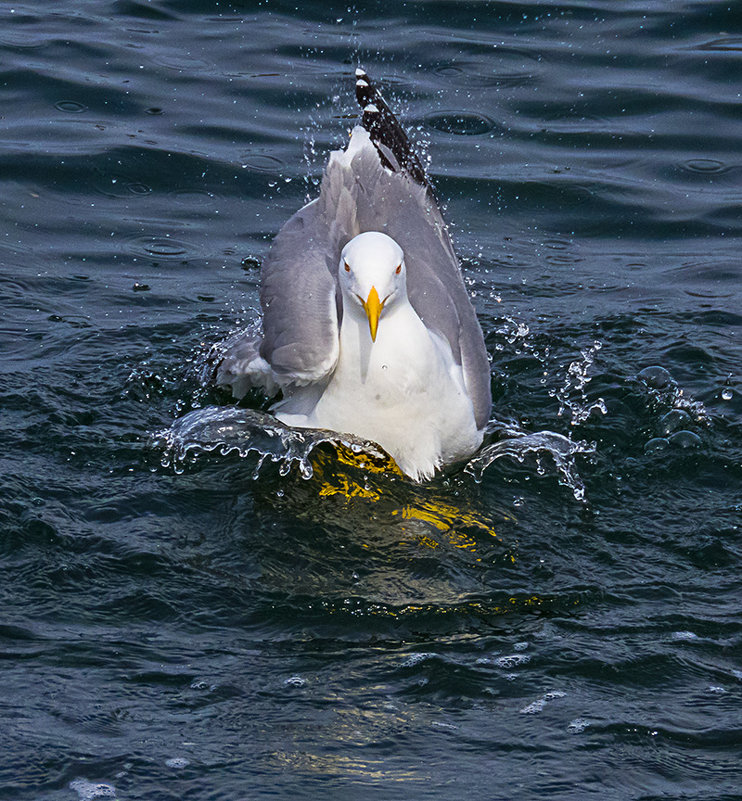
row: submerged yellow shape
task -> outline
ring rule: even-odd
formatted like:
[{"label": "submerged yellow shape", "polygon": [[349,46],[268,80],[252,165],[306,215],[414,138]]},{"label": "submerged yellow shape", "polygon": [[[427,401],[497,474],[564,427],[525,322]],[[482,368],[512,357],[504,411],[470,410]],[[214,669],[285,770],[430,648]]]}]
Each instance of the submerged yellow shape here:
[{"label": "submerged yellow shape", "polygon": [[363,498],[377,502],[381,497],[380,492],[369,487],[367,482],[361,483],[351,475],[337,468],[345,466],[361,470],[377,475],[390,473],[399,476],[403,475],[391,457],[380,458],[365,452],[357,453],[349,448],[340,444],[334,444],[334,452],[322,450],[313,453],[312,464],[314,476],[320,480],[319,496],[324,497],[339,495],[348,498]]},{"label": "submerged yellow shape", "polygon": [[[455,547],[475,553],[477,549],[477,540],[475,536],[460,529],[463,527],[480,531],[498,539],[499,538],[488,519],[471,511],[467,511],[438,499],[434,499],[406,505],[392,513],[406,520],[418,520],[432,525],[439,531],[446,533],[450,543]],[[419,538],[420,544],[433,548],[438,547],[438,543],[429,536],[424,535]]]},{"label": "submerged yellow shape", "polygon": [[[345,446],[338,444],[335,448],[336,461],[342,464],[367,471],[376,474],[391,473],[397,476],[403,477],[404,475],[397,465],[393,458],[388,455],[383,459],[373,456],[365,452],[358,453]],[[322,455],[324,456],[323,463],[325,464],[330,463],[326,453]]]},{"label": "submerged yellow shape", "polygon": [[[359,453],[338,443],[332,450],[320,450],[313,455],[312,463],[315,479],[319,480],[320,485],[318,493],[320,497],[332,497],[339,496],[346,499],[359,499],[376,503],[383,500],[382,485],[373,485],[362,477],[357,477],[342,468],[348,467],[378,476],[389,474],[400,477],[404,475],[390,456],[383,458],[364,452]],[[388,512],[391,518],[398,518],[404,521],[419,521],[444,534],[453,546],[475,554],[478,546],[477,533],[482,533],[499,539],[489,519],[471,510],[464,509],[438,497],[420,497],[422,491],[416,490],[412,501]],[[434,537],[423,533],[418,533],[416,539],[420,544],[433,549],[440,546]],[[510,560],[515,561],[511,553]]]},{"label": "submerged yellow shape", "polygon": [[339,475],[334,477],[336,481],[333,485],[325,480],[318,493],[320,497],[326,497],[340,494],[347,498],[363,498],[374,501],[378,501],[381,497],[380,493],[362,486],[356,482],[344,475]]}]

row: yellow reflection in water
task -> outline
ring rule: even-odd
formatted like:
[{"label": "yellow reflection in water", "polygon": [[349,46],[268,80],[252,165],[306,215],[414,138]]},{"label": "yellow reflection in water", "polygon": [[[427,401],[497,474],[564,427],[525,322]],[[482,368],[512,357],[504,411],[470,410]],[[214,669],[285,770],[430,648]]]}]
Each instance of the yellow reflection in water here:
[{"label": "yellow reflection in water", "polygon": [[[493,520],[473,508],[465,500],[460,504],[452,502],[451,489],[434,484],[417,485],[407,479],[391,457],[354,451],[339,444],[334,447],[320,448],[312,454],[313,479],[306,483],[311,486],[311,494],[322,498],[339,500],[346,510],[361,514],[370,513],[378,521],[399,522],[399,529],[417,540],[420,545],[433,549],[439,547],[442,535],[451,546],[467,551],[476,558],[477,549],[483,537],[491,537],[501,541],[495,529]],[[503,513],[502,520],[513,520]],[[510,560],[514,562],[516,557],[509,553]]]}]

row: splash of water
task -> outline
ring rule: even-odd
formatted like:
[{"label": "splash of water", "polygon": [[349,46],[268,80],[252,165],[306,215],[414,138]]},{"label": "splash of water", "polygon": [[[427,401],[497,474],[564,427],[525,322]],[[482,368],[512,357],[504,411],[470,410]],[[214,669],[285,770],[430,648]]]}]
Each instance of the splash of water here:
[{"label": "splash of water", "polygon": [[501,326],[494,332],[505,338],[505,342],[497,342],[494,349],[501,352],[509,350],[516,355],[527,354],[533,357],[544,366],[540,384],[547,385],[553,377],[557,379],[562,370],[566,370],[561,386],[549,388],[549,396],[555,399],[559,405],[557,413],[560,418],[569,415],[571,427],[578,427],[595,413],[605,415],[609,412],[605,401],[601,396],[592,402],[588,396],[588,387],[592,379],[591,372],[598,353],[602,348],[602,343],[596,340],[589,346],[581,349],[579,357],[570,359],[569,363],[560,363],[557,372],[550,366],[557,345],[543,342],[543,337],[534,336],[527,323],[510,317],[504,317]]},{"label": "splash of water", "polygon": [[285,477],[295,464],[303,478],[309,479],[314,475],[310,457],[317,448],[325,444],[344,448],[355,454],[366,454],[373,460],[385,461],[389,457],[374,443],[350,435],[319,429],[293,428],[282,423],[271,415],[257,410],[238,407],[209,407],[195,410],[178,419],[168,428],[156,433],[152,440],[153,447],[162,450],[161,463],[163,467],[171,467],[179,474],[201,455],[215,453],[223,457],[236,452],[242,459],[252,455],[258,456],[252,478],[257,479],[262,467],[267,461],[279,464],[279,474]]},{"label": "splash of water", "polygon": [[[241,458],[258,457],[251,477],[257,480],[264,464],[270,462],[279,465],[279,474],[286,477],[295,464],[304,479],[311,479],[314,474],[311,458],[316,449],[324,445],[345,449],[356,456],[368,457],[367,464],[360,458],[356,465],[361,468],[391,462],[386,453],[375,443],[351,435],[320,429],[296,428],[285,425],[270,414],[249,408],[210,406],[192,411],[177,420],[169,427],[153,434],[152,446],[161,451],[160,465],[181,473],[201,456],[214,453],[222,457],[236,453]],[[494,424],[489,433],[496,429],[501,439],[484,447],[466,464],[464,471],[479,481],[487,468],[499,458],[510,457],[522,464],[529,455],[535,455],[538,473],[543,476],[548,471],[542,457],[549,456],[556,467],[559,484],[569,487],[577,500],[584,501],[585,488],[576,468],[574,455],[594,453],[594,446],[584,442],[576,442],[562,435],[548,431],[529,433],[515,427]]]},{"label": "splash of water", "polygon": [[[559,402],[558,416],[562,416],[568,411],[571,416],[571,425],[574,427],[586,421],[595,410],[603,415],[607,414],[607,408],[603,398],[598,398],[595,402],[590,403],[587,396],[586,389],[591,380],[590,371],[597,353],[602,347],[602,342],[596,341],[588,348],[581,350],[579,359],[575,359],[569,364],[563,386],[552,393]],[[573,397],[573,393],[577,393],[577,398]]]},{"label": "splash of water", "polygon": [[538,474],[543,475],[547,472],[543,457],[548,456],[553,462],[557,470],[557,477],[560,484],[569,488],[577,501],[585,501],[585,487],[576,467],[575,456],[579,454],[591,454],[595,452],[595,444],[574,440],[553,431],[528,432],[514,426],[495,423],[490,428],[491,433],[497,433],[501,438],[481,449],[467,464],[464,470],[480,482],[485,470],[497,460],[506,457],[513,459],[522,464],[531,455],[535,456]]},{"label": "splash of water", "polygon": [[[251,477],[257,479],[265,462],[278,463],[280,476],[286,476],[296,464],[302,477],[309,479],[315,474],[310,457],[322,444],[348,450],[353,454],[368,456],[369,462],[355,461],[358,467],[393,463],[381,447],[370,441],[328,430],[289,427],[268,413],[244,407],[203,406],[202,402],[213,384],[216,367],[229,349],[236,341],[259,336],[261,321],[257,317],[248,327],[237,331],[193,357],[187,375],[197,388],[190,401],[191,411],[152,437],[152,445],[162,452],[161,464],[180,473],[204,454],[251,456],[258,458]],[[595,446],[551,431],[529,432],[513,424],[495,420],[488,425],[484,447],[469,460],[463,470],[478,482],[491,464],[505,456],[522,464],[533,455],[537,474],[545,476],[553,463],[559,483],[569,488],[577,500],[585,501],[585,486],[577,470],[575,455],[595,453]],[[566,394],[572,387],[581,393],[583,404],[569,404],[573,425],[580,410],[586,419],[593,409],[585,401],[584,389],[591,380],[587,374],[600,343],[595,343],[588,353],[582,352],[582,360],[573,362],[560,400],[567,399]],[[535,347],[528,347],[529,326],[517,322],[509,332],[513,341],[524,343],[527,349],[539,356]],[[176,411],[183,412],[185,405]]]}]

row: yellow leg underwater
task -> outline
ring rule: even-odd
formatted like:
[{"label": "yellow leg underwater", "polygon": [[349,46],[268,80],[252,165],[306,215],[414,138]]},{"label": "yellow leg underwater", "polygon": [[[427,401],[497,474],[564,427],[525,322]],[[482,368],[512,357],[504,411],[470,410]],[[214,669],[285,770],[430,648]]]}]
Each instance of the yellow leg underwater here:
[{"label": "yellow leg underwater", "polygon": [[[405,477],[392,458],[380,459],[364,452],[359,453],[338,444],[333,450],[320,450],[315,453],[312,462],[315,478],[320,481],[319,497],[341,496],[350,499],[363,499],[373,502],[382,501],[383,484],[369,482],[366,475]],[[450,503],[450,497],[443,498],[433,490],[413,487],[405,496],[414,495],[413,499],[390,511],[391,516],[412,523],[421,522],[446,535],[453,546],[475,553],[477,549],[477,536],[484,534],[497,538],[492,521],[472,510],[463,509]],[[438,543],[432,537],[418,533],[418,542],[432,548],[438,547]],[[389,493],[384,493],[384,499],[389,501]],[[364,471],[355,475],[356,471]]]}]

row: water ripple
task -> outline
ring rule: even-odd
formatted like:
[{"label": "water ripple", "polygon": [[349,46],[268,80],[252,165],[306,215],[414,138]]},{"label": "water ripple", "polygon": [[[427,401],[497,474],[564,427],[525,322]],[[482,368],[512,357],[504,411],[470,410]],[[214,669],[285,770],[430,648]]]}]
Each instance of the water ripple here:
[{"label": "water ripple", "polygon": [[440,112],[425,117],[425,124],[429,127],[440,132],[461,136],[479,136],[491,132],[495,127],[495,123],[483,114],[464,111],[453,111],[451,112]]},{"label": "water ripple", "polygon": [[[382,796],[491,798],[503,776],[520,801],[588,796],[735,798],[739,796],[742,413],[740,278],[739,33],[735,7],[719,0],[668,10],[667,4],[417,2],[377,8],[216,3],[212,0],[115,0],[110,3],[4,4],[1,17],[4,146],[0,166],[4,219],[0,240],[3,368],[0,372],[0,523],[4,762],[12,798],[204,798],[354,796],[371,787]],[[258,268],[277,229],[315,190],[327,153],[356,121],[351,77],[359,61],[377,78],[402,119],[423,140],[490,352],[496,420],[469,470],[453,469],[422,486],[406,481],[328,434],[286,432],[264,413],[269,399],[252,395],[253,410],[232,405],[210,381],[209,346],[235,326],[257,325]]]}]

